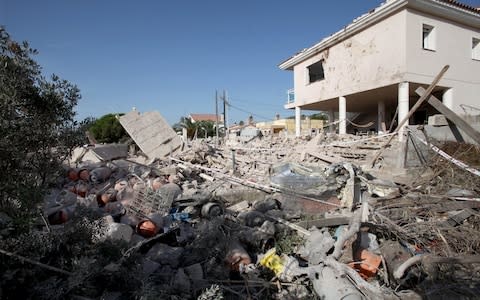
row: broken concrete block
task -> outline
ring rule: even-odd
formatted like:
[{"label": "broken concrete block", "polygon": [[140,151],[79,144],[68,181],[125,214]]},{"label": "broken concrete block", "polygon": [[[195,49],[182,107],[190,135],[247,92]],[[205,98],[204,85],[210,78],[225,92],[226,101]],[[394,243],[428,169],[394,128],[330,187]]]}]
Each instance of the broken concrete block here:
[{"label": "broken concrete block", "polygon": [[95,145],[95,147],[90,150],[102,161],[110,161],[115,159],[126,158],[128,155],[128,145],[124,144],[108,144],[104,145]]},{"label": "broken concrete block", "polygon": [[2,212],[0,212],[0,228],[5,227],[10,223],[11,223],[13,219],[6,214]]},{"label": "broken concrete block", "polygon": [[335,241],[327,230],[319,230],[315,229],[310,231],[310,235],[305,243],[305,245],[300,247],[297,253],[303,258],[307,260],[311,264],[318,264],[325,259],[329,250],[335,245]]},{"label": "broken concrete block", "polygon": [[146,257],[150,259],[163,265],[169,265],[173,268],[177,268],[180,262],[180,258],[183,252],[183,248],[177,247],[172,247],[162,243],[157,243],[147,252]]},{"label": "broken concrete block", "polygon": [[118,223],[112,223],[108,225],[108,228],[106,232],[106,237],[111,239],[118,240],[123,240],[127,242],[130,242],[133,233],[133,229],[129,225]]},{"label": "broken concrete block", "polygon": [[149,259],[144,259],[142,263],[142,270],[144,275],[147,276],[155,272],[161,265],[158,263]]},{"label": "broken concrete block", "polygon": [[448,124],[447,120],[445,116],[440,114],[436,114],[438,115],[429,116],[428,119],[428,125],[435,126],[447,126]]},{"label": "broken concrete block", "polygon": [[191,286],[191,285],[190,281],[183,268],[180,268],[176,273],[173,282],[173,288],[182,293],[190,294]]},{"label": "broken concrete block", "polygon": [[324,267],[320,265],[311,268],[312,270],[309,275],[316,293],[320,299],[330,300],[337,299],[341,299],[362,300],[367,299],[361,293],[341,271],[330,267]]},{"label": "broken concrete block", "polygon": [[394,198],[400,196],[400,189],[393,181],[381,179],[376,178],[376,179],[369,180],[362,176],[358,176],[361,180],[367,187],[368,191],[371,195],[375,195],[379,197],[390,198]]},{"label": "broken concrete block", "polygon": [[196,282],[197,284],[204,279],[204,276],[203,269],[200,263],[196,263],[185,268],[184,269],[186,273],[193,283],[195,286]]},{"label": "broken concrete block", "polygon": [[134,245],[145,240],[145,238],[135,233],[132,236],[130,243]]},{"label": "broken concrete block", "polygon": [[136,111],[132,111],[122,116],[119,119],[121,124],[139,147],[150,159],[155,158],[162,158],[167,156],[179,149],[182,145],[182,141],[172,128],[158,112],[147,112],[142,115]]}]

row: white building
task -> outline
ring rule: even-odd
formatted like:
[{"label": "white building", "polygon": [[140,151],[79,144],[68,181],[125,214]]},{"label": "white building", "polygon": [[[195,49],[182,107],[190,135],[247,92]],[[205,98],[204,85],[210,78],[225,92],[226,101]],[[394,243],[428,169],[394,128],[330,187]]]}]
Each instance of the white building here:
[{"label": "white building", "polygon": [[[396,111],[398,112],[397,120],[402,120],[419,97],[414,91],[420,86],[427,87],[446,64],[450,66],[432,94],[442,100],[445,105],[459,114],[480,114],[480,10],[455,1],[443,0],[389,0],[370,12],[359,17],[346,27],[286,60],[279,65],[280,69],[293,71],[294,79],[294,89],[289,91],[288,100],[284,108],[295,109],[296,123],[300,123],[301,110],[328,111],[331,119],[338,113],[339,133],[344,135],[348,130],[347,116],[357,115],[357,122],[375,121],[374,128],[380,132],[389,128]],[[423,124],[428,117],[437,112],[426,103],[410,119],[410,124]],[[297,135],[300,135],[300,126],[297,126]]]}]

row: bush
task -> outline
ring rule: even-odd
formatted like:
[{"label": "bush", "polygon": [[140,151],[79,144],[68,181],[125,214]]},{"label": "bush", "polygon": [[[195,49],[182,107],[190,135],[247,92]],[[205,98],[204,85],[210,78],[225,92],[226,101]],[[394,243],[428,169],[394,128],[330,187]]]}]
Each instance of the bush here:
[{"label": "bush", "polygon": [[56,178],[62,162],[70,153],[73,148],[85,142],[83,134],[79,130],[82,124],[76,123],[74,108],[80,98],[79,88],[53,74],[49,81],[41,73],[41,68],[31,57],[38,52],[30,48],[27,42],[19,43],[11,39],[9,34],[0,26],[0,130],[2,134],[0,141],[0,169],[2,173],[0,177],[0,210],[6,211],[12,216],[27,213],[38,203],[42,200],[44,191]]},{"label": "bush", "polygon": [[97,120],[89,127],[89,131],[92,133],[96,140],[100,143],[116,143],[124,141],[129,138],[128,134],[121,125],[116,116],[123,116],[123,112],[122,114],[108,114],[103,116]]}]

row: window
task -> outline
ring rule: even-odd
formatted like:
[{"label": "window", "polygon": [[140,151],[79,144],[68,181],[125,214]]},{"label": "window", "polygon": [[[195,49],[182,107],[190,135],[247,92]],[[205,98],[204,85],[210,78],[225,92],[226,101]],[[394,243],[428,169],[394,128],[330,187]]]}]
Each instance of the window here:
[{"label": "window", "polygon": [[474,38],[472,38],[472,59],[479,60],[480,60],[480,39]]},{"label": "window", "polygon": [[321,60],[307,67],[308,71],[309,79],[309,83],[311,83],[325,79],[323,65],[323,60]]},{"label": "window", "polygon": [[433,26],[425,24],[423,24],[422,46],[424,48],[423,49],[435,51],[435,29]]}]

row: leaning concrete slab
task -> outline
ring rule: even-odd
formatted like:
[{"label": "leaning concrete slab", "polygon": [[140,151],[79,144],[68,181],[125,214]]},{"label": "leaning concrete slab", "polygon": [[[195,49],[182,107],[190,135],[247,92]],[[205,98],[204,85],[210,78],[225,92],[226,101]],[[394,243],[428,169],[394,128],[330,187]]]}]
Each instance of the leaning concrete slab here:
[{"label": "leaning concrete slab", "polygon": [[95,148],[91,149],[93,152],[100,160],[105,161],[109,161],[114,159],[125,158],[128,156],[128,145],[124,144],[107,144],[105,145],[95,145]]},{"label": "leaning concrete slab", "polygon": [[120,122],[121,124],[139,147],[149,158],[162,158],[179,149],[182,144],[181,139],[159,113],[155,111],[142,114],[136,111],[132,111],[120,117]]}]

